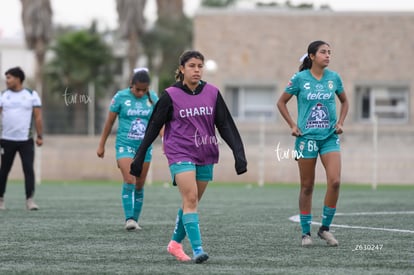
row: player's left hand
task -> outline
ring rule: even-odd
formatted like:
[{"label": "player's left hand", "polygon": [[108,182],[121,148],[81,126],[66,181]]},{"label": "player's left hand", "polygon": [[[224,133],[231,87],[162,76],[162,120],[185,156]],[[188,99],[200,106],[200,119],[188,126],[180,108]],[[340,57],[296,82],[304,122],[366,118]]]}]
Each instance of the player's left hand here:
[{"label": "player's left hand", "polygon": [[336,129],[335,133],[338,134],[342,134],[343,132],[343,128],[342,124],[338,123],[337,122],[335,129],[336,127]]},{"label": "player's left hand", "polygon": [[36,139],[36,145],[40,147],[40,145],[41,147],[43,143],[43,139],[39,137]]}]

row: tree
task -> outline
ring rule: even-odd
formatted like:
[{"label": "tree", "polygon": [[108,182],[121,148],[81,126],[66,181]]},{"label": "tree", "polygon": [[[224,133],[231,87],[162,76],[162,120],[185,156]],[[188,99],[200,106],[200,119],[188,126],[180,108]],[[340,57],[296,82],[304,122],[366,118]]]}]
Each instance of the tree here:
[{"label": "tree", "polygon": [[[186,49],[191,47],[192,39],[192,21],[184,15],[183,8],[183,0],[157,0],[158,18],[154,27],[154,28],[145,33],[145,39],[143,39],[145,52],[148,57],[150,70],[159,75],[159,90],[162,91],[173,83],[174,83],[174,72],[177,68],[179,55]],[[158,63],[163,63],[160,67]],[[158,61],[153,61],[158,59]]]},{"label": "tree", "polygon": [[[96,99],[102,93],[112,89],[113,69],[113,57],[111,48],[104,42],[101,35],[97,33],[93,24],[90,30],[85,30],[69,31],[58,36],[51,50],[54,56],[47,66],[47,85],[50,92],[50,97],[54,97],[59,102],[58,109],[66,111],[60,114],[68,116],[58,121],[49,121],[52,133],[58,128],[62,128],[62,123],[66,123],[66,129],[69,129],[68,133],[76,133],[81,134],[86,133],[87,129],[86,125],[87,117],[86,112],[88,104],[96,104]],[[96,92],[96,98],[89,98],[88,91],[90,82],[94,84]],[[50,98],[47,100],[54,100]]]},{"label": "tree", "polygon": [[184,16],[183,9],[183,1],[181,0],[157,0],[158,17],[161,18],[172,18],[179,19],[183,17]]},{"label": "tree", "polygon": [[52,34],[52,10],[49,0],[21,0],[22,8],[22,21],[24,29],[26,43],[29,49],[34,50],[36,59],[35,76],[35,88],[40,93],[42,92],[43,80],[43,67],[45,58],[45,54]]},{"label": "tree", "polygon": [[144,13],[144,9],[146,4],[146,0],[116,0],[118,16],[119,26],[119,32],[122,38],[128,40],[128,53],[129,71],[131,74],[135,66],[138,58],[139,52],[139,40],[144,31],[145,25]]}]

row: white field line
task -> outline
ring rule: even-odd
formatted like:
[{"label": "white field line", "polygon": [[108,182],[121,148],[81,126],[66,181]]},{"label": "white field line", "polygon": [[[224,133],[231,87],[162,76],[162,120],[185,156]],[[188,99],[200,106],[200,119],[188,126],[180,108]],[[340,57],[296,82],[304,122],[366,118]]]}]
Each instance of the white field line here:
[{"label": "white field line", "polygon": [[[406,233],[413,233],[414,235],[414,231],[412,230],[399,229],[385,228],[367,227],[361,226],[343,225],[337,224],[331,224],[331,227],[345,228],[356,229],[372,230],[383,231],[393,232]],[[378,215],[413,215],[414,211],[400,211],[398,212],[374,212],[340,213],[336,213],[335,216],[360,216],[367,215],[365,216],[373,215],[371,216]],[[299,223],[300,221],[300,217],[299,215],[296,215],[289,217],[289,220],[293,222]],[[321,225],[321,223],[312,221],[313,226],[314,225]]]}]

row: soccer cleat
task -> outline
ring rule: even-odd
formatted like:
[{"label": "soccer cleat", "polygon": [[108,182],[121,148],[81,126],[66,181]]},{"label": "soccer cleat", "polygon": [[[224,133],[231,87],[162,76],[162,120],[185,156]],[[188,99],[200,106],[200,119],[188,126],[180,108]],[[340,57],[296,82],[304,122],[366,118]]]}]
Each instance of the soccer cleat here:
[{"label": "soccer cleat", "polygon": [[135,220],[131,219],[128,219],[125,224],[125,229],[129,231],[138,230],[142,229]]},{"label": "soccer cleat", "polygon": [[322,239],[326,241],[329,246],[338,246],[339,243],[338,242],[335,238],[332,233],[326,230],[323,230],[319,229],[318,234],[318,236]]},{"label": "soccer cleat", "polygon": [[200,264],[198,263],[202,263],[207,260],[208,260],[209,257],[207,253],[204,252],[202,248],[201,248],[199,249],[198,249],[194,251],[194,255],[193,259],[195,263]]},{"label": "soccer cleat", "polygon": [[0,210],[6,210],[4,199],[5,198],[0,198]]},{"label": "soccer cleat", "polygon": [[31,211],[33,210],[37,210],[39,209],[38,205],[34,202],[33,198],[30,198],[26,200],[26,209]]},{"label": "soccer cleat", "polygon": [[191,259],[184,251],[181,243],[179,243],[173,240],[171,240],[168,245],[167,247],[167,251],[179,261],[185,262],[190,261],[191,261]]},{"label": "soccer cleat", "polygon": [[312,237],[310,235],[306,234],[302,236],[302,246],[305,247],[311,246],[313,243]]}]

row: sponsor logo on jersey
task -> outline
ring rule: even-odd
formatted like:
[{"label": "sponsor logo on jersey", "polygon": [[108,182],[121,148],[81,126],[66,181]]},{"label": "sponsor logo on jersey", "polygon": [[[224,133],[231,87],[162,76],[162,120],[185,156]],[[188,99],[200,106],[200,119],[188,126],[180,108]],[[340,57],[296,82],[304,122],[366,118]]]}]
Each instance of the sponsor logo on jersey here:
[{"label": "sponsor logo on jersey", "polygon": [[306,123],[306,129],[314,128],[325,129],[330,127],[329,124],[330,118],[329,120],[329,115],[328,108],[322,104],[321,103],[317,103],[312,109]]},{"label": "sponsor logo on jersey", "polygon": [[150,109],[143,110],[141,109],[128,109],[127,114],[127,116],[149,116],[149,115],[151,111]]},{"label": "sponsor logo on jersey", "polygon": [[307,90],[311,89],[310,88],[310,83],[308,82],[304,84],[303,88]]},{"label": "sponsor logo on jersey", "polygon": [[124,103],[125,105],[129,107],[130,105],[131,107],[131,100],[126,100]]},{"label": "sponsor logo on jersey", "polygon": [[310,92],[307,96],[307,100],[327,100],[331,98],[332,94],[333,93],[326,93],[320,92],[312,93]]},{"label": "sponsor logo on jersey", "polygon": [[129,139],[136,140],[142,140],[144,137],[146,126],[142,121],[142,120],[138,118],[132,122],[131,125],[128,135],[127,135]]},{"label": "sponsor logo on jersey", "polygon": [[323,92],[324,90],[324,86],[323,85],[318,83],[318,84],[315,85],[315,91],[319,92]]},{"label": "sponsor logo on jersey", "polygon": [[201,107],[190,108],[180,109],[179,112],[179,116],[182,118],[198,116],[205,116],[212,115],[213,113],[213,107],[208,106],[205,106]]}]

